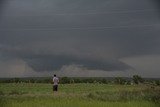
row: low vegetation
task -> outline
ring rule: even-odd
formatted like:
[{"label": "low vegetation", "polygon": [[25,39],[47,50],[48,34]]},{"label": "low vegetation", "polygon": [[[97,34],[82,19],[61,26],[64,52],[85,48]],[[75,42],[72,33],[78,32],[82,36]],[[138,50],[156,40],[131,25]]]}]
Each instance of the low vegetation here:
[{"label": "low vegetation", "polygon": [[96,82],[94,83],[81,83],[60,84],[59,87],[59,92],[55,93],[52,92],[52,84],[36,83],[1,83],[0,86],[0,103],[1,107],[76,107],[91,107],[89,106],[96,107],[148,107],[159,107],[160,105],[160,87],[155,85],[142,84],[136,85],[129,85],[109,84],[105,84]]},{"label": "low vegetation", "polygon": [[[61,84],[65,84],[82,83],[92,83],[109,84],[113,84],[128,85],[139,84],[143,84],[141,83],[145,84],[160,85],[160,80],[158,77],[157,79],[143,78],[141,76],[137,75],[133,75],[133,77],[131,78],[118,77],[112,78],[96,77],[91,78],[79,77],[60,77],[60,82]],[[0,79],[0,83],[52,83],[52,77],[46,77],[42,78],[44,77],[36,78],[36,77],[34,78],[12,78],[4,79]]]},{"label": "low vegetation", "polygon": [[0,107],[91,107],[89,106],[96,107],[151,107],[159,107],[160,105],[160,80],[158,79],[145,79],[138,75],[135,75],[131,78],[124,78],[120,77],[110,78],[75,78],[61,77],[60,80],[59,90],[57,93],[53,93],[52,88],[52,79],[51,77],[41,78],[18,78],[0,79]]}]

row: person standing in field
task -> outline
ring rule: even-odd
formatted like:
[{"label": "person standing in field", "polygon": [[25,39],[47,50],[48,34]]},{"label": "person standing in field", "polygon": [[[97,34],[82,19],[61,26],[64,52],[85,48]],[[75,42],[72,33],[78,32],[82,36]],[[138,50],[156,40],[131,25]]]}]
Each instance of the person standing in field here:
[{"label": "person standing in field", "polygon": [[55,76],[57,75],[54,75],[53,80],[53,92],[59,91],[58,90],[58,88],[59,78]]}]

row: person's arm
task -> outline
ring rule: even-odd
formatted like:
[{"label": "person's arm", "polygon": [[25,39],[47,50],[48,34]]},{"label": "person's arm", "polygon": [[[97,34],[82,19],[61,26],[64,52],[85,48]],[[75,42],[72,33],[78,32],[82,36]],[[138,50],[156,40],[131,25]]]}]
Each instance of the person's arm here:
[{"label": "person's arm", "polygon": [[54,83],[54,77],[52,81],[53,81],[53,85]]},{"label": "person's arm", "polygon": [[58,79],[58,84],[59,82],[59,77]]}]

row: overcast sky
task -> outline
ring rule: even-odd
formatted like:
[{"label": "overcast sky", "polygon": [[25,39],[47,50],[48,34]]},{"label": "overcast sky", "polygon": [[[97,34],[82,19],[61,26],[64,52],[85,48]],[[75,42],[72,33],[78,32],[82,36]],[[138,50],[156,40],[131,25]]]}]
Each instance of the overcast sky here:
[{"label": "overcast sky", "polygon": [[141,75],[143,77],[160,77],[160,27],[159,0],[1,0],[0,3],[0,77],[13,77],[36,76],[51,76],[55,73],[61,76],[108,76],[106,77],[115,76],[123,76],[130,77],[135,74]]}]

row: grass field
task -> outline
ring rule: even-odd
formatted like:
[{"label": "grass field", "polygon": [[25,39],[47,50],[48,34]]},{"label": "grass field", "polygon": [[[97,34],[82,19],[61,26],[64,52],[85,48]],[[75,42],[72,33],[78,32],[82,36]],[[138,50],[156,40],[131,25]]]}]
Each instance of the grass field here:
[{"label": "grass field", "polygon": [[13,83],[5,84],[7,83],[2,84],[1,82],[0,87],[0,107],[76,107],[108,107],[159,107],[160,105],[160,87],[143,85],[118,85],[96,84],[64,84],[66,85],[60,84],[59,87],[59,92],[55,93],[52,92],[52,84],[36,84],[25,83],[17,84]]}]

